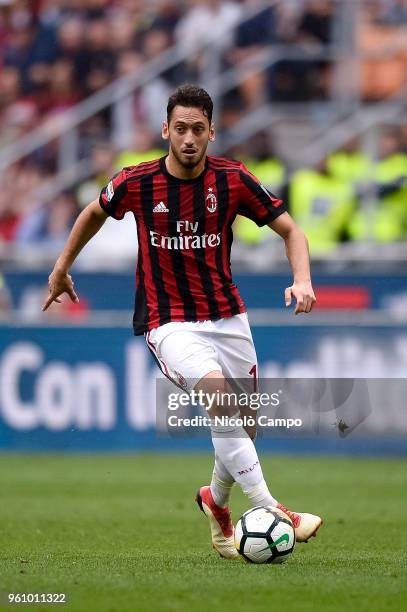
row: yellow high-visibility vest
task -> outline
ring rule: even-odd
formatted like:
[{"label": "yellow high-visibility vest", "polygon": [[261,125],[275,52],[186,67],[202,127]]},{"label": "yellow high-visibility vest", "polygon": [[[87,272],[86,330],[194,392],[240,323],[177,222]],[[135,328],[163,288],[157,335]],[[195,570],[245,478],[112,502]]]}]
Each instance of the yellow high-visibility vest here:
[{"label": "yellow high-visibility vest", "polygon": [[[407,239],[407,156],[401,152],[375,163],[373,180],[376,186],[375,200],[364,205],[363,201],[349,222],[348,229],[350,237],[354,240],[372,240],[382,243],[388,243]],[[380,189],[390,185],[400,180],[400,186],[381,194]]]},{"label": "yellow high-visibility vest", "polygon": [[352,183],[358,183],[370,180],[373,174],[373,164],[365,154],[359,151],[348,153],[344,151],[337,151],[328,156],[327,163],[327,169],[332,176],[340,180]]},{"label": "yellow high-visibility vest", "polygon": [[327,175],[321,174],[313,170],[300,170],[293,175],[290,185],[289,194],[290,212],[307,236],[312,254],[324,254],[334,249],[340,241],[342,235],[355,208],[355,201],[352,186],[348,183]]}]

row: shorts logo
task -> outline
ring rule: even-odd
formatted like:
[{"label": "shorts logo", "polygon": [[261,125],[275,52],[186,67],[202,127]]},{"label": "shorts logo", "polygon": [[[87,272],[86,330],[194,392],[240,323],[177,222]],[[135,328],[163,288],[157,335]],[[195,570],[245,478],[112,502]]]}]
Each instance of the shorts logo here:
[{"label": "shorts logo", "polygon": [[214,193],[212,188],[208,188],[208,194],[206,197],[206,204],[207,210],[211,213],[215,212],[217,208],[217,199]]},{"label": "shorts logo", "polygon": [[114,190],[113,183],[114,182],[110,181],[107,186],[106,191],[107,200],[110,202],[112,199],[114,195]]},{"label": "shorts logo", "polygon": [[187,389],[187,383],[186,379],[179,373],[180,372],[174,371],[174,373],[177,379],[178,384],[184,389]]}]

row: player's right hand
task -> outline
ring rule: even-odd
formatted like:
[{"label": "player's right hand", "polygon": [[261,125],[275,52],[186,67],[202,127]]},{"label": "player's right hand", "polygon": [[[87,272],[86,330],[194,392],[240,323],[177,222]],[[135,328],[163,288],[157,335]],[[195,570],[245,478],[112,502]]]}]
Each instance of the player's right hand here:
[{"label": "player's right hand", "polygon": [[72,302],[77,303],[79,302],[79,298],[74,289],[74,284],[70,274],[54,269],[48,279],[49,295],[43,306],[42,311],[46,311],[53,301],[60,303],[62,300],[58,297],[64,293],[68,294]]}]

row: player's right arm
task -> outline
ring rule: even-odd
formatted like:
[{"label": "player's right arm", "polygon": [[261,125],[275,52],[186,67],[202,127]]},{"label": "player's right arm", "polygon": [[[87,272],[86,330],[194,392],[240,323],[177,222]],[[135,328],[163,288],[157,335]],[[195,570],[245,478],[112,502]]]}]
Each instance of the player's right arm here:
[{"label": "player's right arm", "polygon": [[42,310],[44,311],[49,307],[52,302],[60,302],[59,296],[66,292],[73,302],[78,302],[79,298],[74,290],[74,285],[69,270],[76,258],[83,248],[89,241],[100,229],[109,215],[102,208],[97,198],[87,206],[79,215],[72,229],[64,248],[56,262],[54,268],[49,277],[49,295],[43,306]]}]

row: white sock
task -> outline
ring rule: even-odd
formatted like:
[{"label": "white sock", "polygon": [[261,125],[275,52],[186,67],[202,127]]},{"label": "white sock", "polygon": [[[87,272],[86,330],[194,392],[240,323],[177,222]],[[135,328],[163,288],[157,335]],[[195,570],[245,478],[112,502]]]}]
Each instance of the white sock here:
[{"label": "white sock", "polygon": [[255,446],[243,427],[230,427],[226,428],[212,426],[212,440],[216,454],[230,475],[241,487],[243,491],[248,497],[253,506],[260,505],[267,505],[276,506],[278,502],[271,494],[264,479],[262,471]]},{"label": "white sock", "polygon": [[223,507],[227,506],[230,498],[231,491],[235,481],[218,456],[219,455],[215,454],[215,462],[210,486],[212,495],[215,502],[218,506]]}]

